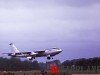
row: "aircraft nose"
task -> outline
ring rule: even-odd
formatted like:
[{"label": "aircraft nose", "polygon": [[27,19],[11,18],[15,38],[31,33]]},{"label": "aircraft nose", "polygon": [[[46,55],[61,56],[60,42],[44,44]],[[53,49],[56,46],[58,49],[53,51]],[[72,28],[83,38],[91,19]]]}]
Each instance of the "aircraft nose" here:
[{"label": "aircraft nose", "polygon": [[62,52],[62,49],[60,49],[56,51],[61,52]]}]

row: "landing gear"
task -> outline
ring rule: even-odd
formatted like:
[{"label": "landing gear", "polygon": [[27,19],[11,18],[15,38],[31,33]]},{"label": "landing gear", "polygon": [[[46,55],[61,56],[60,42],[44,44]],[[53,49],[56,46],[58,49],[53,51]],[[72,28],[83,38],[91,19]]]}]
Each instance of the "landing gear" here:
[{"label": "landing gear", "polygon": [[52,59],[50,58],[52,57],[47,57],[48,60]]},{"label": "landing gear", "polygon": [[48,60],[53,59],[53,57],[47,57]]},{"label": "landing gear", "polygon": [[31,61],[36,58],[34,57],[26,57]]}]

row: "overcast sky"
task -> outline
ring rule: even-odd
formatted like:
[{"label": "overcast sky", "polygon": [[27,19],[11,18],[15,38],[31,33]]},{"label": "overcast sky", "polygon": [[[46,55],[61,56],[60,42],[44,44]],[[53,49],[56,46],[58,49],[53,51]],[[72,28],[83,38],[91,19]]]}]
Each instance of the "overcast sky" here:
[{"label": "overcast sky", "polygon": [[[62,61],[69,59],[87,58],[94,57],[99,57],[100,53],[100,0],[0,0],[0,50],[1,56],[4,56],[2,53],[7,52],[11,52],[10,50],[9,43],[13,42],[17,47],[20,51],[30,51],[47,49],[53,47],[57,47],[62,49],[63,51],[62,53],[54,57],[56,59],[58,59]],[[40,58],[36,60],[43,61],[47,58]]]}]

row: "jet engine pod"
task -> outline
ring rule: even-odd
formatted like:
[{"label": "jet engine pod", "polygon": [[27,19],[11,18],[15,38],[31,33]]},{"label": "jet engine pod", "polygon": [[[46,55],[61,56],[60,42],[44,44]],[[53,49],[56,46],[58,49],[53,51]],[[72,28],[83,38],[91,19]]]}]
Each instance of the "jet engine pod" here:
[{"label": "jet engine pod", "polygon": [[32,60],[34,58],[30,57],[27,57],[28,60]]},{"label": "jet engine pod", "polygon": [[7,55],[10,56],[15,57],[17,55],[14,53],[10,54]]},{"label": "jet engine pod", "polygon": [[31,51],[31,55],[36,55],[38,53],[32,52]]}]

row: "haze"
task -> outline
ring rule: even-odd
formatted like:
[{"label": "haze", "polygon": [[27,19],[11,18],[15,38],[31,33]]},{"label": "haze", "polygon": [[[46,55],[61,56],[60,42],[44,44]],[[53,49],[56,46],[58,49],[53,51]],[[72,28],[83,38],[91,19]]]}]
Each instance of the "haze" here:
[{"label": "haze", "polygon": [[[10,50],[9,43],[13,42],[17,47],[20,51],[31,51],[47,49],[54,47],[57,47],[62,49],[63,51],[62,53],[54,57],[54,59],[58,59],[62,61],[64,61],[68,59],[89,58],[94,57],[99,57],[100,53],[100,8],[100,0],[0,0],[0,51],[1,55],[0,56],[7,57],[7,56],[1,54],[7,52],[11,52]],[[42,61],[45,61],[46,58],[40,58],[36,60]]]}]

